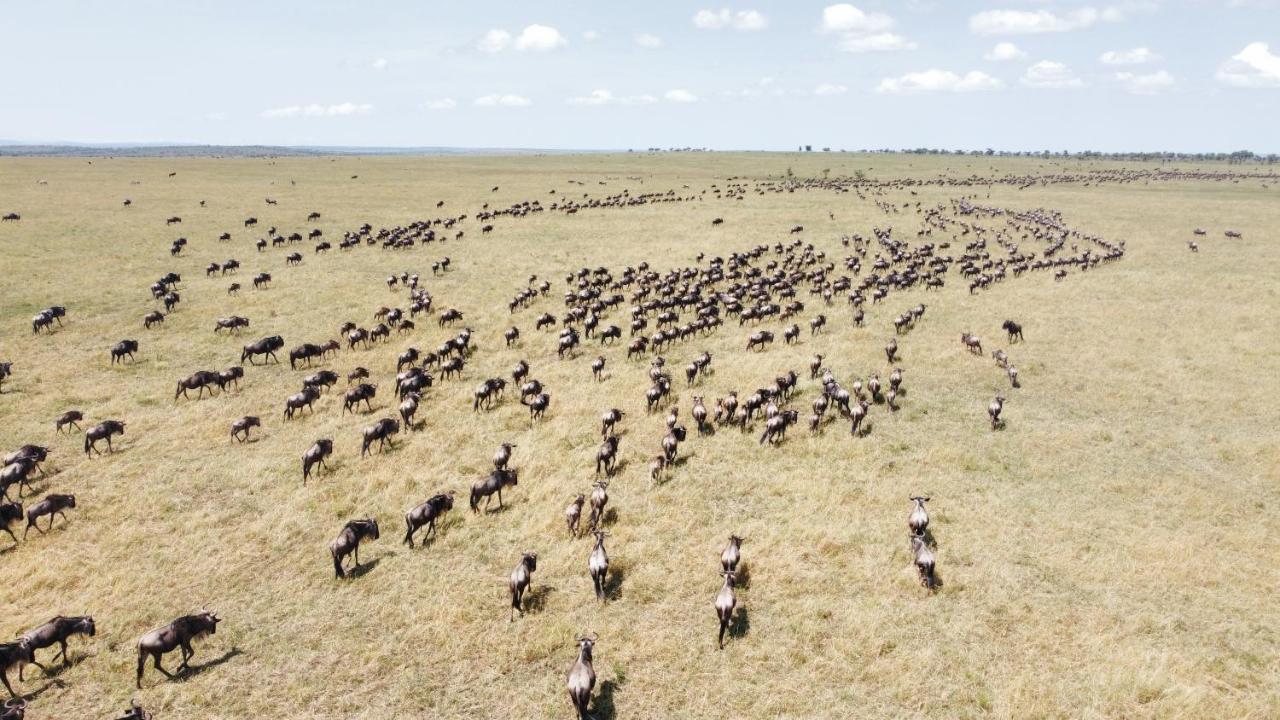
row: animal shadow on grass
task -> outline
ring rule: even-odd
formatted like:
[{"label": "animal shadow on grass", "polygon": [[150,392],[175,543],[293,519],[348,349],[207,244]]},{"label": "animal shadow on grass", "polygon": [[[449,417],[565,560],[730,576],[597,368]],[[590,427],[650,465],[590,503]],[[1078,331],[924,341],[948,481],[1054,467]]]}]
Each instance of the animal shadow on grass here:
[{"label": "animal shadow on grass", "polygon": [[354,568],[347,570],[346,577],[349,579],[356,579],[361,577],[370,572],[379,565],[383,558],[379,557],[365,562]]},{"label": "animal shadow on grass", "polygon": [[55,687],[61,689],[66,687],[66,683],[60,679],[52,678],[41,687],[29,693],[21,694],[21,698],[28,701],[34,701],[50,689]]},{"label": "animal shadow on grass", "polygon": [[606,599],[612,601],[621,597],[621,590],[626,574],[626,567],[622,565],[615,565],[611,564],[609,568],[609,572],[604,585],[604,591]]},{"label": "animal shadow on grass", "polygon": [[745,590],[750,588],[751,580],[750,564],[740,561],[734,575],[734,585],[739,589]]},{"label": "animal shadow on grass", "polygon": [[728,630],[730,637],[737,639],[746,636],[750,629],[750,623],[749,612],[747,608],[741,605],[736,608],[735,613],[731,620]]},{"label": "animal shadow on grass", "polygon": [[598,694],[592,706],[590,716],[598,720],[613,720],[616,716],[614,696],[618,688],[618,683],[611,679],[603,681],[600,685]]},{"label": "animal shadow on grass", "polygon": [[551,594],[558,590],[550,585],[539,585],[530,589],[524,594],[525,610],[525,614],[537,614],[545,610],[546,604]]},{"label": "animal shadow on grass", "polygon": [[197,676],[209,670],[217,667],[231,660],[240,655],[245,653],[237,647],[233,647],[221,655],[208,661],[194,665],[188,665],[184,671],[175,675],[176,678],[184,681],[189,678]]},{"label": "animal shadow on grass", "polygon": [[920,536],[929,548],[935,550],[937,549],[937,544],[931,530],[926,527],[924,531]]},{"label": "animal shadow on grass", "polygon": [[609,508],[604,513],[600,520],[600,526],[602,527],[614,525],[618,519],[618,513],[616,508]]}]

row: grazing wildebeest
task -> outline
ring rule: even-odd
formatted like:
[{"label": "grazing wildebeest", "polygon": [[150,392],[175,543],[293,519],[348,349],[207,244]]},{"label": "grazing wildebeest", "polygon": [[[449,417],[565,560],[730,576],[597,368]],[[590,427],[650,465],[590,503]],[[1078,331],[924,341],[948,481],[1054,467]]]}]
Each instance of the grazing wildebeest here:
[{"label": "grazing wildebeest", "polygon": [[1023,340],[1022,325],[1011,320],[1005,320],[1001,326],[1008,334],[1009,340],[1012,344],[1015,340]]},{"label": "grazing wildebeest", "polygon": [[494,471],[485,478],[472,485],[470,496],[470,507],[474,513],[480,513],[479,501],[482,496],[485,500],[485,509],[487,513],[492,495],[497,494],[499,508],[504,507],[501,494],[503,487],[518,485],[518,471],[514,469],[503,469]]},{"label": "grazing wildebeest", "polygon": [[272,278],[270,274],[265,272],[261,272],[253,278],[253,284],[255,289],[259,289],[270,284]]},{"label": "grazing wildebeest", "polygon": [[242,444],[248,440],[250,429],[254,427],[260,427],[261,423],[259,418],[255,416],[245,416],[232,423],[230,436],[235,440],[239,440]]},{"label": "grazing wildebeest", "polygon": [[212,386],[219,383],[218,372],[203,370],[194,373],[187,377],[177,381],[174,399],[177,400],[179,396],[188,397],[187,390],[198,389],[198,399],[202,398],[204,392],[207,387],[211,394],[214,395]]},{"label": "grazing wildebeest", "polygon": [[361,458],[369,454],[369,448],[374,441],[378,442],[380,451],[385,451],[386,446],[393,444],[392,437],[400,431],[400,423],[392,418],[382,418],[370,426],[364,428],[362,432],[363,440],[362,445]]},{"label": "grazing wildebeest", "polygon": [[259,355],[264,355],[274,361],[278,362],[275,352],[283,347],[284,343],[283,338],[278,335],[263,338],[255,342],[244,345],[240,362],[242,365],[247,358],[251,364],[255,364],[253,358]]},{"label": "grazing wildebeest", "polygon": [[354,408],[363,400],[366,404],[367,411],[371,411],[371,399],[376,396],[377,384],[361,383],[354,388],[347,390],[344,395],[344,407],[342,413],[344,416],[347,411],[354,412]]},{"label": "grazing wildebeest", "polygon": [[161,663],[162,655],[180,647],[183,660],[176,671],[180,673],[189,668],[189,660],[195,654],[191,645],[192,641],[216,633],[217,624],[222,620],[213,612],[203,611],[199,614],[182,616],[162,627],[151,631],[143,635],[138,642],[138,659],[136,675],[136,687],[140,689],[145,662],[148,655],[153,657],[154,668],[172,680],[175,676],[162,668]]},{"label": "grazing wildebeest", "polygon": [[63,515],[64,521],[68,520],[65,514],[65,509],[72,509],[76,507],[76,500],[74,494],[62,494],[50,493],[41,500],[33,505],[26,511],[27,523],[23,536],[24,542],[31,527],[35,527],[39,533],[43,534],[46,530],[41,530],[37,522],[40,517],[49,515],[49,530],[53,529],[54,515]]},{"label": "grazing wildebeest", "polygon": [[379,536],[379,528],[375,518],[367,518],[362,520],[353,520],[348,522],[329,546],[334,566],[336,577],[340,579],[346,577],[348,573],[344,571],[343,562],[347,555],[352,555],[354,564],[350,571],[354,573],[360,566],[358,555],[359,545],[363,539],[377,540]]},{"label": "grazing wildebeest", "polygon": [[579,649],[578,657],[567,673],[566,682],[571,701],[578,714],[580,720],[589,720],[588,709],[596,679],[596,675],[593,666],[593,647],[598,637],[594,633],[591,637],[583,636],[578,639]]},{"label": "grazing wildebeest", "polygon": [[320,394],[319,389],[313,386],[305,386],[301,391],[286,398],[285,408],[283,412],[283,418],[286,420],[292,419],[296,413],[300,411],[304,407],[314,413],[313,402],[319,398]]},{"label": "grazing wildebeest", "polygon": [[108,452],[113,452],[111,436],[125,433],[126,422],[114,420],[106,420],[85,431],[84,450],[87,455],[93,452],[102,453],[96,449],[96,443],[100,440],[106,440],[108,444]]},{"label": "grazing wildebeest", "polygon": [[318,464],[326,469],[330,469],[324,459],[333,452],[333,441],[329,438],[322,438],[315,441],[311,447],[306,451],[302,457],[304,487],[309,478],[312,468]]},{"label": "grazing wildebeest", "polygon": [[[96,635],[94,619],[89,616],[66,617],[58,615],[45,623],[22,634],[21,638],[27,640],[31,646],[33,657],[31,664],[35,665],[48,675],[48,669],[34,659],[34,651],[50,647],[56,643],[61,649],[53,657],[54,661],[61,655],[64,667],[71,667],[67,642],[70,636],[80,634],[92,637]],[[22,670],[20,667],[18,679],[23,680]]]},{"label": "grazing wildebeest", "polygon": [[407,531],[403,542],[412,548],[414,535],[423,525],[427,526],[427,531],[423,541],[435,533],[437,520],[453,508],[454,498],[454,491],[438,494],[408,511],[405,516]]},{"label": "grazing wildebeest", "polygon": [[11,687],[7,674],[10,669],[18,667],[20,672],[23,665],[34,662],[34,653],[29,641],[21,637],[17,642],[0,644],[0,680],[13,699],[19,698]]},{"label": "grazing wildebeest", "polygon": [[134,359],[134,353],[138,351],[139,344],[137,340],[122,340],[114,345],[110,350],[112,364],[118,362],[122,362],[124,356],[128,356],[132,362]]},{"label": "grazing wildebeest", "polygon": [[531,575],[536,570],[537,552],[524,552],[520,562],[513,570],[509,578],[509,589],[511,597],[511,612],[509,621],[514,621],[515,614],[518,612],[523,616],[522,598],[531,583]]},{"label": "grazing wildebeest", "polygon": [[[58,419],[54,420],[54,429],[60,433],[68,425],[79,430],[79,421],[84,420],[84,414],[77,410],[69,410],[58,416]],[[71,431],[67,430],[68,434]]]},{"label": "grazing wildebeest", "polygon": [[0,220],[1,221],[17,221],[21,220],[21,215],[15,212],[11,212],[4,215]]}]

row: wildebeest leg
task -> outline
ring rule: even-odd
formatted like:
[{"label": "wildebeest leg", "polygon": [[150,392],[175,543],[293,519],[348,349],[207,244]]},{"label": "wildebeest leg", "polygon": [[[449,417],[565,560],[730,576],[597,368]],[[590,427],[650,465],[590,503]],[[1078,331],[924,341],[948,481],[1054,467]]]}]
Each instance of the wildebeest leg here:
[{"label": "wildebeest leg", "polygon": [[63,659],[64,667],[69,667],[71,664],[67,652],[68,648],[66,639],[63,639],[59,641],[60,643],[60,650],[58,654],[54,656],[55,660],[60,654]]},{"label": "wildebeest leg", "polygon": [[18,697],[11,687],[7,677],[7,673],[5,669],[0,669],[0,680],[13,699]]},{"label": "wildebeest leg", "polygon": [[15,545],[18,544],[18,538],[9,527],[5,526],[5,527],[1,528],[10,535]]},{"label": "wildebeest leg", "polygon": [[501,486],[500,485],[497,491],[498,501],[498,508],[502,508]]},{"label": "wildebeest leg", "polygon": [[194,652],[189,643],[190,642],[181,643],[182,661],[177,670],[179,672],[189,669],[189,660],[194,654]]},{"label": "wildebeest leg", "polygon": [[171,679],[174,677],[173,674],[166,670],[161,666],[161,660],[162,654],[157,652],[152,654],[154,659],[154,665],[155,669]]},{"label": "wildebeest leg", "polygon": [[109,453],[114,453],[111,437],[109,434],[106,439],[108,443],[109,451]]},{"label": "wildebeest leg", "polygon": [[357,544],[353,551],[354,568],[358,568],[360,565],[358,554],[359,549],[359,545]]}]

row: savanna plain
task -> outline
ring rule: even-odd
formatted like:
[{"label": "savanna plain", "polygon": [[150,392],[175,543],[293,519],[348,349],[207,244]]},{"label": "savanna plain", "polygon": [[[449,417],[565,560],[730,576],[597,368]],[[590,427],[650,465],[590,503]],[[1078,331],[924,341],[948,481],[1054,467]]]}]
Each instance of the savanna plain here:
[{"label": "savanna plain", "polygon": [[[889,180],[1054,175],[1175,168],[1171,165],[1047,159],[816,153],[195,159],[0,159],[0,211],[22,215],[0,225],[0,360],[14,363],[0,395],[0,451],[32,442],[52,449],[24,504],[51,492],[76,494],[76,508],[14,546],[0,533],[0,636],[8,639],[56,615],[93,615],[98,633],[70,640],[71,667],[8,673],[33,719],[115,717],[134,697],[158,718],[573,717],[564,682],[581,634],[595,633],[595,718],[1269,718],[1280,716],[1280,541],[1279,187],[1275,178],[890,185]],[[617,344],[586,337],[568,359],[557,358],[557,330],[533,327],[539,313],[565,314],[566,276],[583,268],[679,270],[767,246],[752,265],[762,269],[795,241],[858,284],[882,252],[874,228],[914,247],[950,242],[953,257],[975,238],[953,227],[920,237],[927,209],[959,200],[1016,211],[1057,210],[1067,228],[1124,244],[1124,258],[1054,279],[1052,270],[1033,270],[973,292],[954,266],[941,289],[893,289],[855,328],[846,292],[827,304],[800,279],[796,318],[723,326],[628,360],[629,299],[601,316],[625,331]],[[791,369],[801,377],[788,407],[805,417],[823,386],[807,372],[815,352],[842,384],[903,368],[897,412],[873,402],[862,437],[834,411],[816,433],[803,420],[775,445],[758,442],[765,422],[699,435],[688,415],[694,397],[746,396]],[[417,430],[400,432],[389,450],[360,457],[361,428],[396,413],[395,357],[409,346],[431,351],[466,325],[475,347],[459,380],[438,380],[424,395]],[[562,513],[573,496],[592,490],[602,411],[626,412],[604,526],[612,571],[607,602],[597,602],[586,567],[592,539],[569,539]],[[386,278],[416,272],[434,305],[411,332],[290,370],[288,348],[337,338],[343,321],[372,328],[379,306],[408,308],[408,291]],[[147,631],[205,606],[223,618],[216,634],[197,640],[190,670],[170,681],[149,668],[135,690],[136,640]],[[174,401],[174,382],[197,370],[238,366],[242,344],[277,333],[286,341],[279,364],[247,365],[238,388]],[[512,386],[491,410],[472,411],[474,386],[525,359],[552,399],[544,418],[533,421]],[[337,248],[344,231],[468,215],[411,249]],[[473,515],[466,498],[501,442],[513,442],[519,485],[503,490],[504,509]],[[737,610],[723,651],[716,644],[720,551],[733,533],[744,537]],[[913,495],[929,496],[939,585],[921,587],[905,523]],[[349,519],[377,517],[382,538],[363,543],[357,576],[335,579],[327,545]],[[402,545],[404,512],[434,494],[453,490],[458,502],[425,547]],[[110,417],[128,422],[112,453],[86,456],[81,433],[55,433],[54,418],[74,407],[92,424]],[[282,420],[284,401],[317,369],[334,369],[343,379],[300,417]],[[526,613],[511,621],[506,579],[524,551],[539,553]],[[691,433],[657,483],[648,471],[674,404]],[[180,302],[161,326],[144,330],[142,316],[161,307],[147,288],[167,271],[181,273]],[[347,374],[361,365],[380,387],[371,411],[341,412]],[[672,396],[648,414],[644,398],[655,353],[674,371]],[[334,438],[330,468],[302,485],[300,455],[319,437]],[[284,235],[319,229],[335,249],[316,254],[313,241],[256,250],[271,225]],[[604,199],[624,191],[674,200],[560,212],[550,204]],[[68,308],[61,325],[33,335],[30,317],[52,304]],[[552,290],[513,313],[507,304],[535,276]],[[248,444],[230,440],[230,423],[247,414],[263,418]],[[545,211],[480,221],[477,214],[537,200]],[[108,348],[124,338],[140,341],[136,361],[111,364]],[[921,302],[928,308],[910,331],[897,335],[892,320]],[[1178,166],[1179,170],[1258,175],[1266,166]],[[705,350],[712,370],[687,386],[682,369]],[[1020,371],[1017,389],[989,355],[1003,348]],[[240,334],[212,332],[218,317],[250,317]],[[859,273],[846,268],[855,234],[868,241]],[[206,277],[205,265],[236,258],[239,274]],[[761,353],[743,348],[757,329],[779,336]],[[993,429],[986,406],[997,393],[1006,396],[1000,429]],[[1011,345],[1000,327],[1007,318],[1022,324],[1026,340]],[[821,180],[858,177],[860,191],[839,192]],[[985,355],[967,352],[960,333],[980,335]],[[439,328],[442,309],[460,309],[462,322]],[[888,364],[883,346],[896,335],[900,358]],[[791,321],[803,328],[796,344],[781,339]],[[599,382],[588,367],[597,354],[607,359]],[[811,336],[807,321],[821,313],[829,323]],[[507,348],[502,333],[514,324],[522,339]],[[256,291],[250,279],[265,270],[274,280]],[[1006,216],[972,220],[999,229]],[[1015,237],[1027,251],[1048,243]]]}]

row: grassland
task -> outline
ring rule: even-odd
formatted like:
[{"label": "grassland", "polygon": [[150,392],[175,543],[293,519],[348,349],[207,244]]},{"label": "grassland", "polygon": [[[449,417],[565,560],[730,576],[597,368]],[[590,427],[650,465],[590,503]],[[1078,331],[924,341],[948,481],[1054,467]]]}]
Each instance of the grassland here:
[{"label": "grassland", "polygon": [[[646,477],[663,421],[642,411],[647,364],[608,349],[608,380],[590,381],[591,340],[576,361],[556,361],[554,333],[533,332],[536,312],[560,312],[566,271],[649,261],[657,270],[788,239],[791,225],[832,259],[843,257],[838,237],[890,224],[910,237],[920,225],[912,210],[889,217],[852,193],[804,192],[501,219],[487,237],[469,220],[465,239],[399,252],[368,248],[307,258],[286,270],[283,249],[257,254],[240,221],[251,214],[286,231],[320,227],[330,239],[367,221],[377,227],[534,199],[673,189],[690,195],[730,177],[853,175],[877,178],[1057,171],[1101,164],[840,154],[328,159],[0,160],[0,211],[21,211],[22,221],[0,225],[0,359],[15,362],[0,402],[0,450],[35,441],[55,447],[41,491],[77,493],[70,522],[1,554],[0,636],[12,636],[56,614],[94,614],[99,636],[72,642],[74,666],[48,679],[32,668],[20,690],[33,696],[29,718],[107,717],[135,696],[159,718],[570,717],[563,681],[578,632],[598,631],[596,713],[617,718],[1263,718],[1280,716],[1279,498],[1280,491],[1277,189],[1255,181],[980,188],[981,201],[1010,208],[1056,207],[1070,226],[1128,244],[1124,260],[1056,283],[1041,271],[970,296],[956,277],[941,293],[894,293],[853,330],[846,305],[805,310],[831,315],[831,332],[749,356],[736,323],[666,353],[678,369],[704,348],[715,355],[714,374],[678,398],[686,419],[691,396],[750,390],[821,351],[841,379],[887,370],[882,350],[893,316],[920,301],[930,305],[922,324],[900,340],[908,392],[897,415],[874,409],[870,436],[852,439],[843,421],[814,437],[801,428],[775,449],[731,430],[685,444],[686,462],[657,488]],[[303,377],[285,365],[247,368],[241,391],[173,403],[173,381],[197,369],[235,365],[242,342],[279,332],[289,345],[335,337],[343,319],[371,325],[374,308],[405,303],[382,279],[398,270],[421,273],[438,306],[463,309],[480,345],[462,381],[435,387],[424,404],[425,427],[384,456],[359,459],[359,428],[395,410],[381,391],[374,415],[343,416],[336,392],[302,420],[281,422],[282,403]],[[565,538],[560,511],[591,483],[599,413],[612,405],[628,410],[608,546],[621,582],[608,605],[595,604],[586,567],[589,543]],[[502,440],[516,442],[521,479],[504,512],[473,517],[461,502],[427,549],[398,545],[403,511],[440,490],[466,491]],[[205,604],[226,618],[216,636],[197,643],[196,672],[171,683],[150,671],[134,691],[135,640],[145,631]],[[533,425],[513,398],[488,414],[470,412],[470,391],[481,378],[505,373],[524,357],[554,397],[546,421]],[[990,360],[968,356],[955,338],[967,329],[999,348],[1004,317],[1022,321],[1028,340],[1009,349],[1024,385],[1008,394],[1006,430],[991,432],[984,407],[1008,383]],[[718,553],[731,531],[746,536],[739,630],[723,652],[714,646]],[[906,549],[907,496],[931,494],[942,588],[930,596],[917,584]],[[375,566],[357,580],[334,581],[326,546],[347,519],[374,514],[384,535],[360,554]],[[115,455],[86,459],[79,436],[54,436],[52,418],[69,407],[130,423]],[[413,336],[325,362],[340,373],[363,364],[389,389],[395,354],[410,343],[427,350],[453,334],[426,320]],[[505,580],[523,550],[539,551],[534,613],[509,624]],[[183,273],[182,303],[160,330],[143,331],[149,284],[168,270]],[[229,278],[205,279],[204,265],[229,258],[276,276],[271,290],[226,295]],[[335,470],[302,488],[298,456],[317,436],[337,438]],[[505,303],[534,273],[556,284],[550,297],[511,317]],[[32,337],[29,316],[52,303],[70,308],[65,328]],[[228,424],[245,413],[264,416],[259,441],[230,445]],[[142,341],[138,362],[111,367],[106,349],[122,337]],[[213,318],[236,313],[254,322],[241,338],[213,335]],[[953,187],[887,197],[929,205],[959,195]],[[525,334],[518,348],[502,348],[501,332],[515,322]],[[1210,229],[1196,255],[1185,248],[1194,226]],[[454,270],[431,278],[430,264],[447,254]],[[806,409],[817,388],[804,380],[796,405]],[[176,235],[191,239],[181,258],[167,254]]]}]

